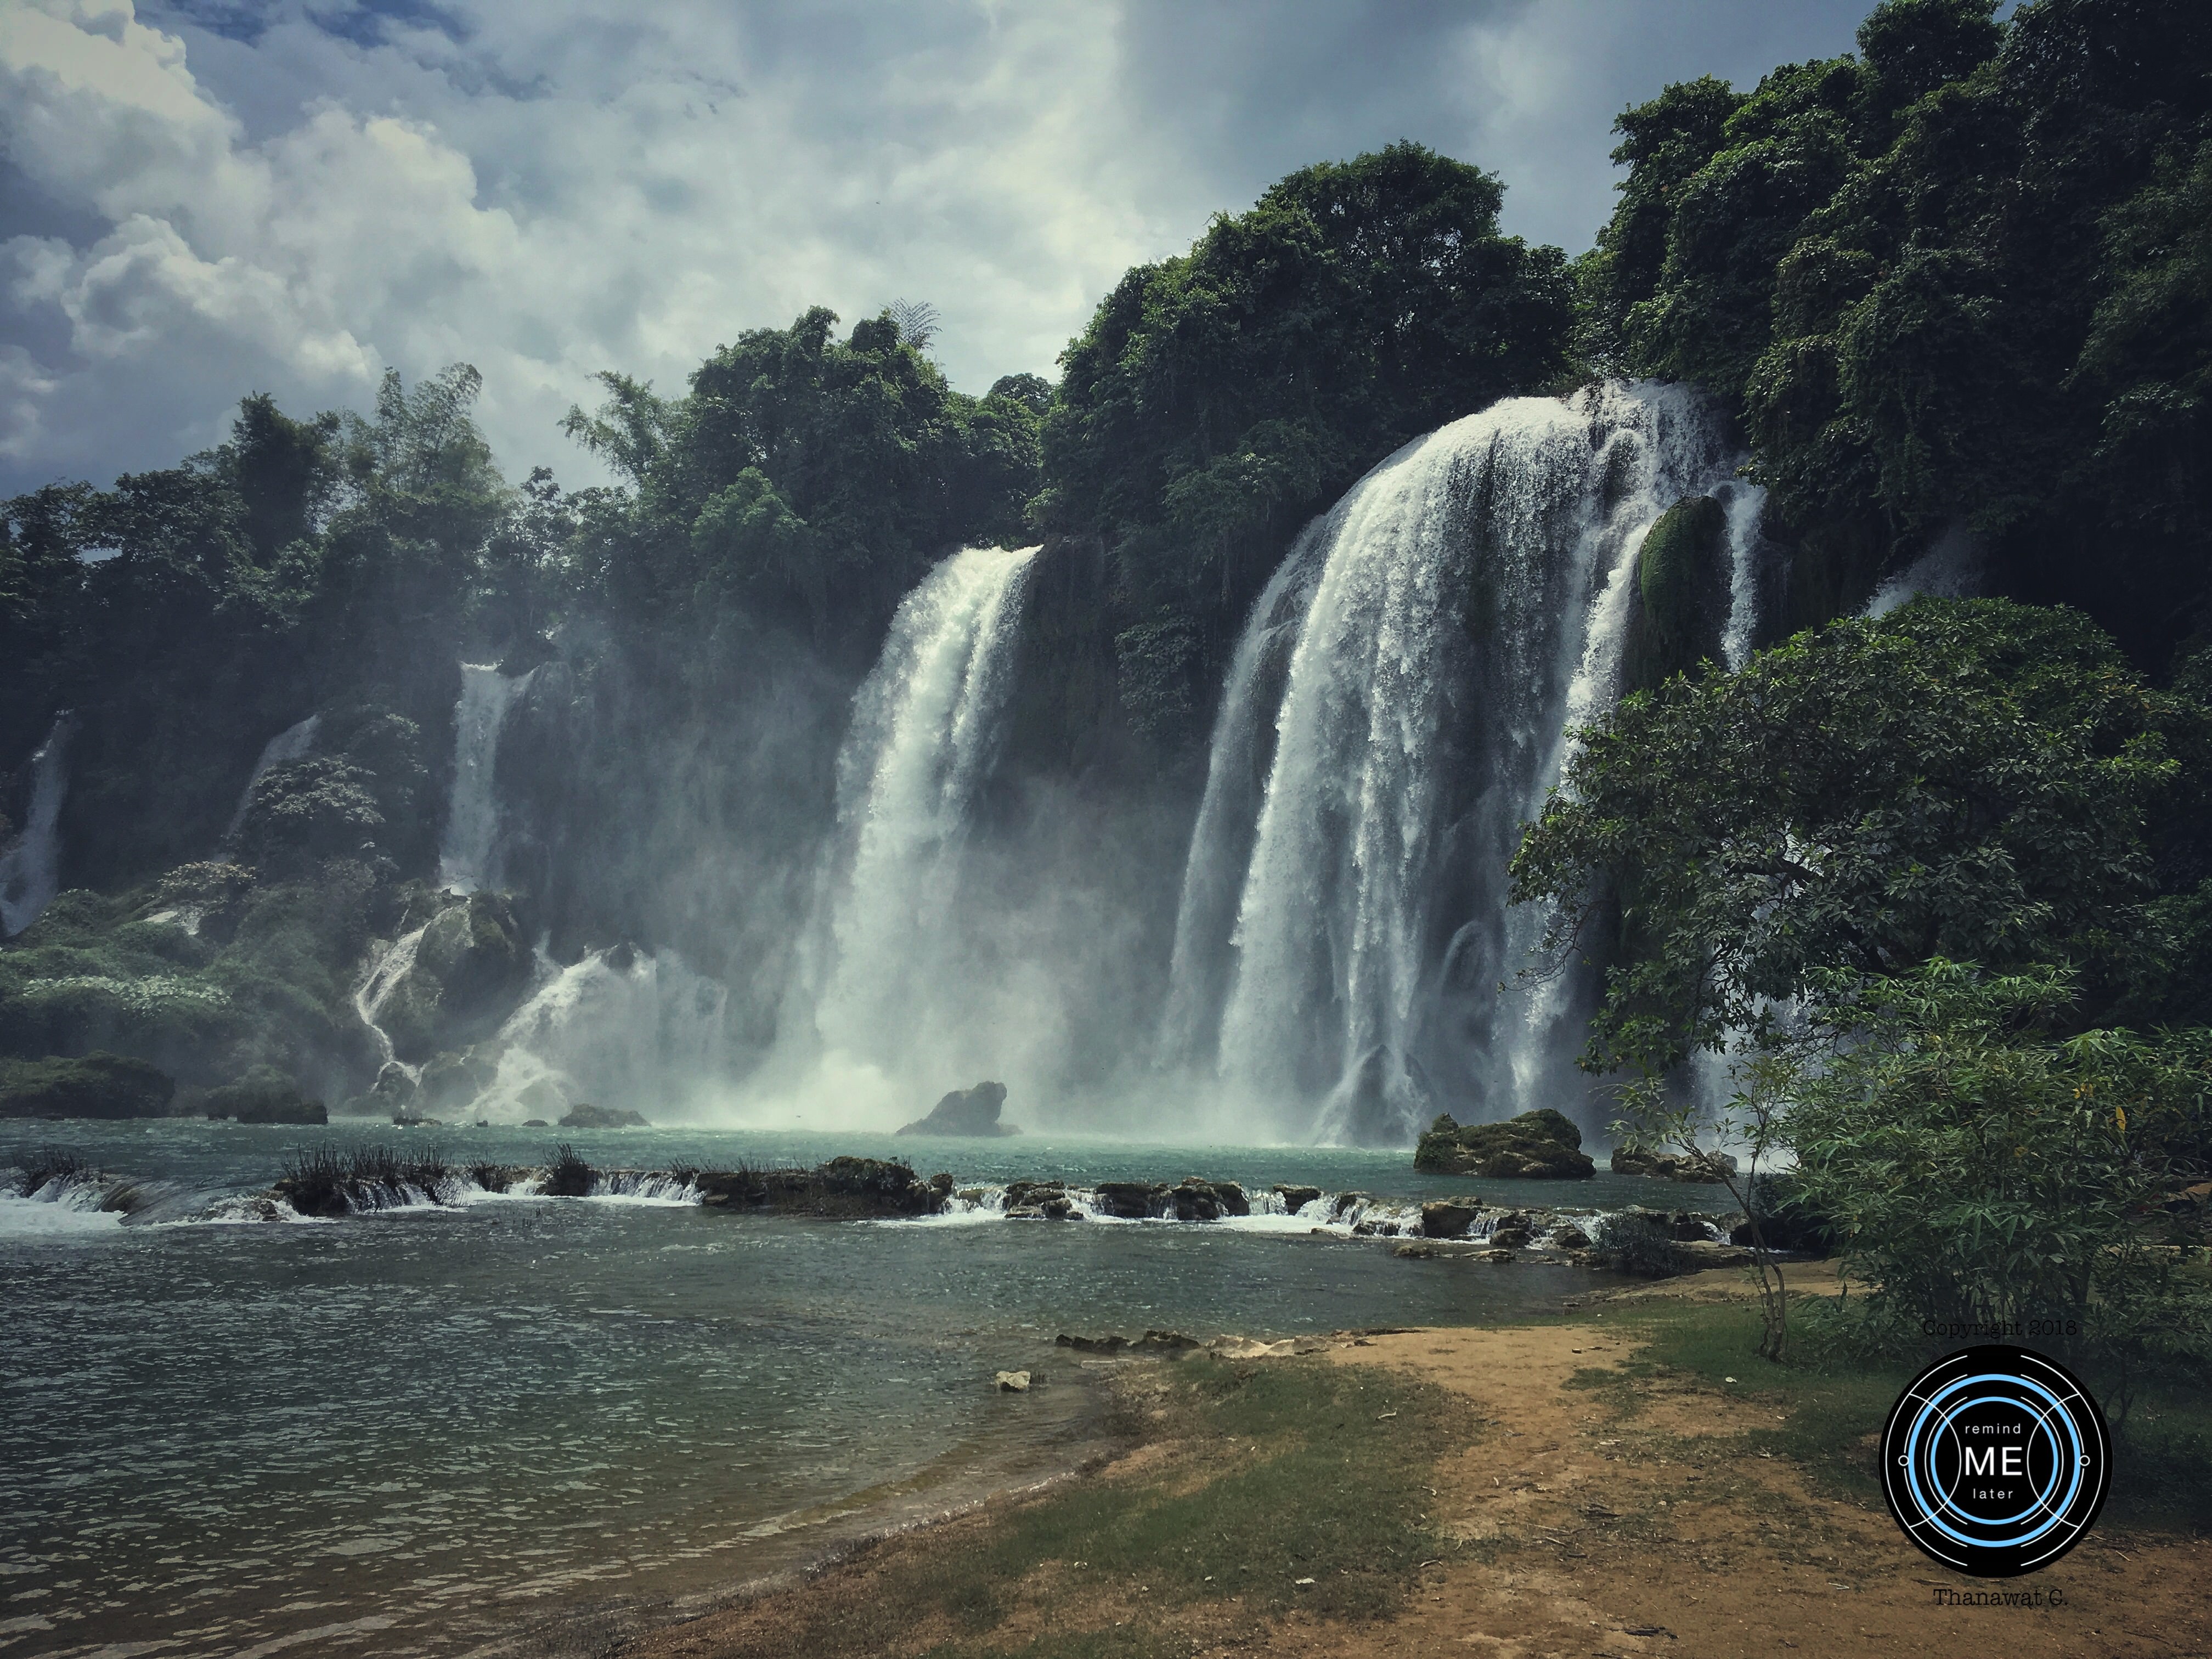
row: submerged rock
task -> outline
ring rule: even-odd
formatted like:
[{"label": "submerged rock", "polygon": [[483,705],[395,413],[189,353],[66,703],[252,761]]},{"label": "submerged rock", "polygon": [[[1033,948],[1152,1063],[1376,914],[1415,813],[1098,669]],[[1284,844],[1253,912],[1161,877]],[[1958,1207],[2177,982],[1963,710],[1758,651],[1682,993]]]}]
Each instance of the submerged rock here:
[{"label": "submerged rock", "polygon": [[943,1097],[926,1118],[906,1124],[896,1133],[908,1134],[990,1138],[1019,1134],[1018,1128],[999,1121],[1007,1094],[1006,1085],[985,1080],[967,1090],[952,1091]]},{"label": "submerged rock", "polygon": [[1623,1146],[1615,1148],[1610,1157],[1610,1169],[1615,1174],[1633,1175],[1688,1183],[1718,1184],[1738,1168],[1735,1157],[1719,1152],[1702,1152],[1693,1156]]},{"label": "submerged rock", "polygon": [[602,1107],[588,1103],[579,1103],[560,1118],[558,1126],[565,1128],[600,1129],[651,1127],[641,1115],[634,1110]]},{"label": "submerged rock", "polygon": [[1425,1171],[1477,1176],[1492,1179],[1585,1179],[1595,1175],[1595,1162],[1581,1150],[1581,1130],[1554,1109],[1538,1109],[1499,1123],[1460,1126],[1448,1115],[1439,1115],[1420,1139],[1414,1158],[1415,1167]]}]

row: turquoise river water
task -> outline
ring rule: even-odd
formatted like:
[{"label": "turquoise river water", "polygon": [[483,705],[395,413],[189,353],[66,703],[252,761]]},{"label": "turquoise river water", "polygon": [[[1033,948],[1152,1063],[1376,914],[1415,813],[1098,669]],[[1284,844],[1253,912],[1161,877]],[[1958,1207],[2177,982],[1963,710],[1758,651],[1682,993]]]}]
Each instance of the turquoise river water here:
[{"label": "turquoise river water", "polygon": [[[328,1132],[180,1121],[9,1127],[0,1133],[0,1168],[58,1139],[108,1173],[148,1182],[153,1199],[125,1218],[93,1207],[99,1192],[0,1198],[0,1653],[13,1656],[462,1655],[592,1608],[666,1607],[791,1565],[848,1528],[929,1514],[959,1498],[1066,1468],[1097,1435],[1097,1393],[1055,1334],[1179,1330],[1277,1335],[1356,1327],[1479,1322],[1553,1306],[1591,1283],[1578,1268],[1395,1259],[1389,1243],[1282,1213],[1217,1224],[1006,1222],[988,1206],[920,1222],[832,1224],[735,1216],[673,1197],[464,1197],[333,1221],[261,1220],[241,1196],[267,1187],[301,1145],[399,1139],[392,1128],[335,1123]],[[1683,1189],[1608,1176],[1567,1185],[1417,1176],[1407,1154],[1302,1148],[1164,1147],[1042,1137],[959,1143],[675,1129],[567,1133],[599,1169],[811,1163],[837,1153],[905,1156],[975,1186],[1026,1177],[1301,1182],[1396,1203],[1474,1193],[1492,1203],[1594,1207],[1683,1201]],[[555,1133],[518,1129],[433,1130],[449,1159],[544,1164]],[[1029,1395],[997,1393],[993,1372],[1028,1366],[1042,1375]]]}]

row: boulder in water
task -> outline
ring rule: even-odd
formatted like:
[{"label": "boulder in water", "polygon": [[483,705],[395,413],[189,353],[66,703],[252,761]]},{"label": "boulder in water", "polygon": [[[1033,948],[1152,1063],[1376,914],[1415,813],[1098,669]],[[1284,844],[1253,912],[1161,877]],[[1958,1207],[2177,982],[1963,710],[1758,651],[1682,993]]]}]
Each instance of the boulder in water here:
[{"label": "boulder in water", "polygon": [[1595,1162],[1580,1150],[1581,1131],[1565,1115],[1548,1107],[1528,1112],[1499,1123],[1460,1126],[1448,1114],[1439,1115],[1420,1139],[1414,1158],[1415,1168],[1431,1172],[1478,1176],[1492,1179],[1584,1179],[1594,1176]]},{"label": "boulder in water", "polygon": [[574,1129],[603,1129],[652,1127],[641,1115],[634,1110],[603,1107],[588,1103],[579,1103],[559,1120],[558,1127]]},{"label": "boulder in water", "polygon": [[1692,1156],[1623,1146],[1614,1149],[1609,1164],[1613,1173],[1639,1176],[1688,1183],[1720,1184],[1738,1166],[1733,1156],[1717,1152],[1702,1152]]},{"label": "boulder in water", "polygon": [[166,1116],[177,1087],[174,1079],[148,1062],[97,1050],[78,1058],[55,1057],[0,1066],[0,1118],[131,1119]]},{"label": "boulder in water", "polygon": [[252,1068],[239,1082],[208,1091],[202,1105],[208,1119],[233,1119],[242,1124],[323,1125],[329,1120],[323,1101],[307,1097],[295,1079],[274,1066],[264,1065]]},{"label": "boulder in water", "polygon": [[999,1121],[1007,1092],[1004,1084],[985,1080],[965,1091],[956,1091],[945,1095],[927,1117],[905,1125],[897,1133],[902,1135],[915,1134],[969,1137],[1001,1137],[1020,1133],[1019,1129]]},{"label": "boulder in water", "polygon": [[1448,1200],[1425,1202],[1422,1206],[1421,1232],[1431,1238],[1457,1238],[1465,1237],[1480,1212],[1474,1206]]},{"label": "boulder in water", "polygon": [[1303,1209],[1306,1204],[1317,1200],[1322,1194],[1322,1189],[1315,1186],[1277,1184],[1273,1189],[1284,1203],[1286,1212],[1295,1214]]},{"label": "boulder in water", "polygon": [[1024,1370],[1014,1371],[1000,1370],[995,1374],[995,1385],[999,1390],[1006,1392],[1027,1392],[1031,1387],[1031,1373]]}]

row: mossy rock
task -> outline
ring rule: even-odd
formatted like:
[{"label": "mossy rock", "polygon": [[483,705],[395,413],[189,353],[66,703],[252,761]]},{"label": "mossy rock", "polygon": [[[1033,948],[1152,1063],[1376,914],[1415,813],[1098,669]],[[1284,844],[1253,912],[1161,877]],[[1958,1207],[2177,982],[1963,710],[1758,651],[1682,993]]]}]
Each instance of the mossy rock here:
[{"label": "mossy rock", "polygon": [[202,1107],[209,1119],[232,1119],[242,1124],[325,1124],[328,1115],[323,1101],[307,1097],[293,1079],[275,1066],[264,1065],[252,1068],[239,1082],[208,1091]]},{"label": "mossy rock", "polygon": [[507,895],[481,892],[447,906],[427,926],[407,973],[395,984],[380,1010],[380,1022],[399,1056],[414,1061],[490,1036],[531,981],[532,957]]},{"label": "mossy rock", "polygon": [[1528,1112],[1502,1122],[1462,1126],[1448,1115],[1439,1115],[1420,1139],[1415,1152],[1415,1168],[1429,1172],[1478,1176],[1493,1179],[1585,1179],[1595,1175],[1594,1161],[1581,1151],[1581,1130],[1556,1109],[1546,1108]]},{"label": "mossy rock", "polygon": [[1726,509],[1714,496],[1695,496],[1676,502],[1650,527],[1638,551],[1624,651],[1623,673],[1626,690],[1650,690],[1706,660],[1722,658],[1722,637],[1729,606],[1730,575]]},{"label": "mossy rock", "polygon": [[149,1062],[98,1051],[76,1058],[58,1057],[12,1063],[0,1077],[0,1118],[72,1118],[115,1120],[165,1116],[177,1090],[175,1079]]}]

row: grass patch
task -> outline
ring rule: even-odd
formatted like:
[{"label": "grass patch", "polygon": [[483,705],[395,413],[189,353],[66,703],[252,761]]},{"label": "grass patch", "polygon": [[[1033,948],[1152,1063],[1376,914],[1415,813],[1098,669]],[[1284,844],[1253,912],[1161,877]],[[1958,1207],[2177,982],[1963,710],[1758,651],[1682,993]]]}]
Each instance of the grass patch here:
[{"label": "grass patch", "polygon": [[801,1595],[788,1608],[796,1620],[717,1650],[736,1655],[802,1652],[830,1659],[921,1645],[935,1659],[1026,1655],[1125,1659],[1191,1651],[1193,1631],[1224,1622],[1249,1633],[1254,1621],[1295,1609],[1335,1620],[1372,1620],[1396,1610],[1425,1563],[1446,1548],[1426,1515],[1435,1462],[1474,1436],[1471,1413],[1441,1389],[1379,1367],[1339,1367],[1321,1359],[1237,1364],[1199,1356],[1157,1367],[1124,1398],[1133,1427],[1172,1443],[1172,1455],[1137,1472],[1082,1480],[1000,1518],[979,1538],[928,1537],[850,1592]]},{"label": "grass patch", "polygon": [[[1918,1367],[1917,1361],[1819,1352],[1813,1342],[1799,1341],[1799,1357],[1780,1366],[1758,1358],[1760,1319],[1755,1303],[1656,1304],[1607,1314],[1606,1322],[1624,1337],[1648,1344],[1617,1369],[1578,1374],[1574,1386],[1613,1393],[1626,1413],[1634,1413],[1639,1386],[1655,1381],[1691,1381],[1733,1402],[1727,1421],[1747,1453],[1787,1457],[1807,1470],[1817,1488],[1878,1508],[1883,1504],[1873,1443],[1899,1393]],[[2201,1384],[2169,1377],[2136,1385],[2130,1412],[2116,1431],[2116,1476],[2105,1520],[2123,1526],[2195,1533],[2212,1532],[2212,1404]],[[1793,1303],[1793,1330],[1809,1335],[1807,1300]],[[2111,1393],[2096,1377],[2084,1378],[2111,1407]]]}]

